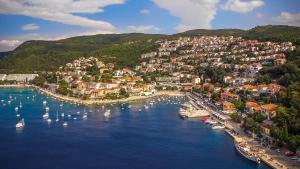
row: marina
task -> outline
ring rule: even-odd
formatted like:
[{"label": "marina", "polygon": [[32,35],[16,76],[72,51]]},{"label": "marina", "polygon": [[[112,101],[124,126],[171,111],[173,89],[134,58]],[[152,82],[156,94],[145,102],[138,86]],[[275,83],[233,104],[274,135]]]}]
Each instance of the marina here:
[{"label": "marina", "polygon": [[[162,168],[167,165],[173,168],[198,168],[197,164],[201,163],[202,168],[216,169],[222,167],[235,169],[244,168],[248,169],[261,168],[269,168],[263,164],[256,164],[242,157],[235,149],[232,140],[226,133],[213,130],[198,119],[180,120],[176,113],[187,100],[183,97],[164,97],[147,100],[141,103],[121,104],[116,104],[101,106],[85,106],[65,103],[61,106],[61,102],[41,94],[37,90],[27,89],[0,89],[0,99],[5,100],[1,103],[0,116],[0,128],[2,135],[1,153],[0,168],[19,168],[29,163],[36,168],[53,168],[58,165],[63,168],[81,168],[82,165],[86,165],[90,168]],[[21,100],[24,106],[18,110],[27,123],[21,130],[14,128],[19,119],[15,116],[14,109]],[[49,106],[49,119],[60,118],[57,123],[54,119],[50,124],[41,117],[45,112],[45,106]],[[10,95],[17,98],[10,105],[6,104]],[[104,113],[110,109],[110,118],[105,118]],[[82,119],[85,111],[87,115],[87,120]],[[26,98],[35,96],[35,101]],[[33,158],[40,163],[33,162]],[[44,107],[43,100],[47,101]],[[143,106],[148,105],[148,110]],[[227,156],[222,156],[225,151]],[[151,167],[147,164],[151,161]],[[18,159],[18,163],[14,162]]]}]

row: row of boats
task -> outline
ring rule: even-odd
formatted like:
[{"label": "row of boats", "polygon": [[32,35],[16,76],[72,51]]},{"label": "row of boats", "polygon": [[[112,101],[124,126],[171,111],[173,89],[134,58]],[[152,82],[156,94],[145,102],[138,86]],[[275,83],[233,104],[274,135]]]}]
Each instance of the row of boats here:
[{"label": "row of boats", "polygon": [[[225,129],[225,126],[220,123],[216,120],[212,118],[208,112],[202,108],[198,107],[197,106],[194,102],[195,101],[190,100],[190,101],[183,104],[182,105],[180,109],[178,114],[181,118],[185,119],[192,118],[200,118],[202,122],[203,122],[212,126],[212,129],[216,130]],[[234,139],[236,140],[234,142],[235,148],[241,155],[250,160],[257,163],[260,163],[260,159],[258,155],[259,151],[259,149],[254,147],[252,147],[244,141]]]},{"label": "row of boats", "polygon": [[197,106],[194,102],[194,101],[191,100],[183,104],[182,105],[180,109],[178,114],[182,119],[195,118],[200,118],[204,123],[212,125],[212,129],[217,129],[215,130],[221,129],[225,129],[225,126],[221,124],[217,121],[210,117],[210,113],[204,109]]}]

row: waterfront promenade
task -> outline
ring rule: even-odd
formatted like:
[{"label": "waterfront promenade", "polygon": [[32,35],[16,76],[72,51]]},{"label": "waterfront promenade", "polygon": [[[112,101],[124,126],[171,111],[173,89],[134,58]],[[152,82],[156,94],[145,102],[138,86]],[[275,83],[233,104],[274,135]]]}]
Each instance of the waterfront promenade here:
[{"label": "waterfront promenade", "polygon": [[[220,114],[202,102],[202,99],[195,95],[189,93],[189,94],[192,98],[197,100],[196,103],[201,107],[205,109],[213,115],[220,123],[224,124],[227,129],[229,129],[229,130],[225,130],[227,133],[235,139],[238,137],[243,139],[243,141],[247,142],[252,147],[257,147],[261,150],[259,154],[258,155],[262,161],[263,161],[271,167],[275,169],[298,169],[300,165],[296,161],[292,161],[282,154],[275,153],[265,147],[258,143],[260,142],[255,141],[251,138],[248,137],[241,128],[240,125],[232,121],[231,121],[229,117],[226,118],[224,114]],[[230,131],[231,130],[233,130],[239,134],[238,136]],[[220,117],[224,117],[225,121],[221,119],[220,118]]]},{"label": "waterfront promenade", "polygon": [[136,102],[142,100],[156,97],[169,96],[185,96],[185,94],[181,92],[175,91],[159,91],[151,95],[147,96],[131,96],[127,98],[122,99],[108,100],[93,99],[83,100],[78,98],[72,97],[67,96],[58,94],[45,89],[38,86],[32,85],[0,85],[0,87],[14,87],[18,88],[23,87],[29,87],[34,88],[45,94],[60,100],[76,104],[83,104],[87,105],[100,104],[122,103],[131,102]]}]

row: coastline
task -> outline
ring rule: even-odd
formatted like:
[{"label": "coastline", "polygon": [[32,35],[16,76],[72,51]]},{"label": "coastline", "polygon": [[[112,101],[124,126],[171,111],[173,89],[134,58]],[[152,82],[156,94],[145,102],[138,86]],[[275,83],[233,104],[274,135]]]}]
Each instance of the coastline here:
[{"label": "coastline", "polygon": [[34,85],[0,85],[0,88],[22,88],[27,87],[36,89],[44,94],[45,94],[54,98],[63,101],[77,104],[92,105],[104,104],[119,103],[134,102],[142,100],[144,100],[156,97],[167,96],[185,96],[185,93],[176,91],[159,91],[151,95],[147,96],[131,96],[127,98],[122,99],[110,100],[100,100],[96,99],[92,100],[83,100],[78,98],[66,96],[55,93]]}]

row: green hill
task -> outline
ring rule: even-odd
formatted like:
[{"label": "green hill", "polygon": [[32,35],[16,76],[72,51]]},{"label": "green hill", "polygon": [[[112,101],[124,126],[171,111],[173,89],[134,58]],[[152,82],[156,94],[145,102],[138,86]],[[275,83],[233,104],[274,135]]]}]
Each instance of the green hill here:
[{"label": "green hill", "polygon": [[0,58],[0,73],[21,72],[23,73],[37,71],[54,71],[59,67],[81,56],[94,56],[109,62],[114,62],[118,66],[133,66],[137,64],[139,60],[139,56],[143,53],[157,49],[158,45],[153,42],[156,40],[181,36],[210,35],[241,36],[247,39],[269,40],[276,41],[291,41],[300,46],[300,27],[284,26],[276,26],[268,25],[266,26],[258,26],[250,30],[230,29],[207,30],[203,29],[192,30],[173,35],[145,34],[140,33],[118,34],[110,34],[74,37],[56,41],[29,41],[25,42],[5,57]]},{"label": "green hill", "polygon": [[139,56],[143,53],[157,49],[157,44],[154,43],[155,40],[168,37],[165,35],[133,33],[132,33],[130,34],[112,34],[98,35],[74,37],[57,41],[29,41],[25,42],[9,54],[9,56],[0,60],[0,72],[8,73],[13,72],[23,72],[43,71],[45,70],[50,71],[54,71],[59,67],[81,56],[93,56],[101,58],[105,57],[105,61],[112,61],[121,66],[133,66],[138,60]]}]

